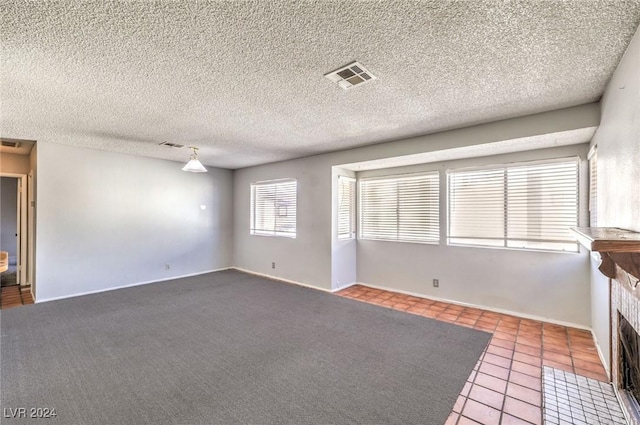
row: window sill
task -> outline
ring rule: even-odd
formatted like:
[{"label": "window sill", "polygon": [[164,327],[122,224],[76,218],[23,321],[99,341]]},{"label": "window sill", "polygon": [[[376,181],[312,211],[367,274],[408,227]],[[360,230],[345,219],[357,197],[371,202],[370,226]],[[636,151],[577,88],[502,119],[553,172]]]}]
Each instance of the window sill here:
[{"label": "window sill", "polygon": [[250,236],[268,237],[275,238],[295,239],[296,239],[297,235],[287,235],[279,234],[281,235],[276,234],[258,233],[250,233]]},{"label": "window sill", "polygon": [[403,240],[385,239],[363,238],[359,238],[356,240],[361,241],[366,241],[385,242],[406,243],[410,244],[431,245],[440,245],[440,241],[411,241]]},{"label": "window sill", "polygon": [[543,249],[521,248],[498,246],[486,246],[482,245],[462,244],[447,243],[446,245],[452,247],[474,248],[483,249],[504,250],[509,251],[532,252],[540,253],[563,254],[569,254],[573,255],[580,254],[580,250],[572,251],[561,250]]}]

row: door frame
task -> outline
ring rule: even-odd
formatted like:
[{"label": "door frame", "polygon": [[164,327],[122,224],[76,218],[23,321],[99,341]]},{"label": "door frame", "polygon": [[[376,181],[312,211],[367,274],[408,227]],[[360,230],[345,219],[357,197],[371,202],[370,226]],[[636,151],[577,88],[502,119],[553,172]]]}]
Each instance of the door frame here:
[{"label": "door frame", "polygon": [[27,279],[28,274],[27,271],[29,267],[28,260],[28,214],[28,200],[27,191],[28,179],[27,174],[11,173],[0,172],[0,177],[18,178],[18,198],[16,206],[20,212],[18,219],[18,237],[17,244],[18,248],[17,257],[17,265],[18,269],[17,276],[17,283],[21,286],[32,285]]}]

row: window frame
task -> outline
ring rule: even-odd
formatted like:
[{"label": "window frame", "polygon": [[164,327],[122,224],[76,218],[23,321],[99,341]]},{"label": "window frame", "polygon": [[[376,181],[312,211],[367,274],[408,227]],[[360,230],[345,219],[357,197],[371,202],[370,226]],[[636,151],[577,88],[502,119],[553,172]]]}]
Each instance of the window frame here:
[{"label": "window frame", "polygon": [[598,175],[597,150],[597,145],[593,145],[590,150],[587,157],[588,161],[589,173],[589,227],[597,227],[597,213],[598,199],[597,195],[598,181],[597,177]]},{"label": "window frame", "polygon": [[[337,203],[337,240],[354,240],[357,236],[357,228],[359,227],[357,224],[358,219],[357,208],[357,196],[358,192],[357,187],[357,178],[340,175],[338,176]],[[348,220],[348,233],[341,233],[340,226],[341,222],[342,202],[343,201],[341,184],[344,182],[349,186],[347,190],[352,191],[350,198],[350,202],[347,207],[348,215],[347,222]]]},{"label": "window frame", "polygon": [[[440,170],[431,170],[422,172],[405,174],[399,174],[359,178],[357,187],[358,195],[358,203],[357,207],[358,215],[358,229],[357,234],[358,239],[389,242],[412,243],[436,245],[440,245],[440,230],[441,226],[440,213]],[[400,208],[396,206],[396,238],[365,236],[367,232],[367,226],[364,222],[363,210],[367,202],[363,199],[366,195],[366,189],[363,189],[363,183],[388,180],[395,180],[397,181],[418,179],[422,177],[435,178],[435,191],[427,194],[428,198],[435,201],[435,206],[431,206],[432,211],[435,211],[435,225],[433,216],[429,216],[430,225],[427,232],[433,234],[433,237],[420,239],[416,238],[406,239],[399,236],[401,232],[400,212]],[[396,191],[396,197],[400,195]],[[397,197],[395,203],[399,202]]]},{"label": "window frame", "polygon": [[[575,222],[571,224],[571,227],[579,225],[581,207],[580,203],[581,195],[580,186],[581,176],[580,157],[576,156],[557,158],[478,166],[450,169],[446,171],[446,198],[447,206],[446,245],[451,246],[457,246],[532,251],[537,251],[575,254],[580,252],[579,243],[573,238],[562,240],[539,238],[521,238],[509,236],[509,212],[508,195],[509,183],[508,170],[526,167],[533,167],[557,164],[573,164],[575,168]],[[504,170],[504,185],[502,190],[504,201],[502,209],[504,233],[502,237],[488,237],[452,236],[452,200],[452,175],[459,172],[489,171],[492,170]],[[529,246],[509,246],[509,243],[525,242],[523,244],[549,244],[538,248]],[[502,241],[500,245],[494,245],[482,242],[491,240]],[[553,248],[551,244],[565,245],[571,249]],[[453,240],[467,240],[464,242],[457,242]],[[477,243],[469,242],[475,239]],[[531,192],[526,191],[527,195]]]},{"label": "window frame", "polygon": [[[250,187],[250,221],[249,232],[251,236],[282,237],[290,239],[297,239],[297,208],[298,188],[297,179],[293,178],[277,179],[251,182]],[[256,202],[256,190],[260,187],[267,187],[272,185],[275,191],[273,203],[273,230],[269,229],[257,229],[256,222],[256,209],[258,205]],[[289,217],[289,209],[293,207],[293,231],[289,232],[278,230],[278,217]],[[277,190],[279,186],[293,183],[295,192],[292,197],[290,192],[283,192],[283,196],[279,198]],[[293,198],[293,205],[287,203]]]}]

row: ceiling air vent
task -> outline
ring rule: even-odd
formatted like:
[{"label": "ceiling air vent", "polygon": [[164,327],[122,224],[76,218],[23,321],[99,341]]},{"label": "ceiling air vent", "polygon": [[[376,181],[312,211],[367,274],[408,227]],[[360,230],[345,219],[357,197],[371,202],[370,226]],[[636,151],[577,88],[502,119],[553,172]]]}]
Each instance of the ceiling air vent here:
[{"label": "ceiling air vent", "polygon": [[186,146],[184,145],[178,144],[165,141],[160,143],[159,144],[159,145],[164,146],[166,146],[174,148],[183,148]]},{"label": "ceiling air vent", "polygon": [[19,148],[20,146],[20,142],[15,141],[7,140],[2,139],[0,142],[3,147],[15,148]]},{"label": "ceiling air vent", "polygon": [[341,87],[346,90],[358,85],[361,85],[377,78],[368,71],[358,62],[353,62],[353,63],[338,69],[325,75],[327,78],[336,83]]}]

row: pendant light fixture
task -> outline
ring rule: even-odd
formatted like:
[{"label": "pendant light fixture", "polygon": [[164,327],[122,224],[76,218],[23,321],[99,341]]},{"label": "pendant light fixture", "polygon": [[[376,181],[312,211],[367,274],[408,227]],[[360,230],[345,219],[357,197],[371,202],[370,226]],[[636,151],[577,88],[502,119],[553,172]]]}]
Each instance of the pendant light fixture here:
[{"label": "pendant light fixture", "polygon": [[207,172],[207,170],[198,159],[197,150],[199,148],[192,146],[190,147],[193,151],[188,162],[182,169],[183,171],[200,173],[201,172]]}]

